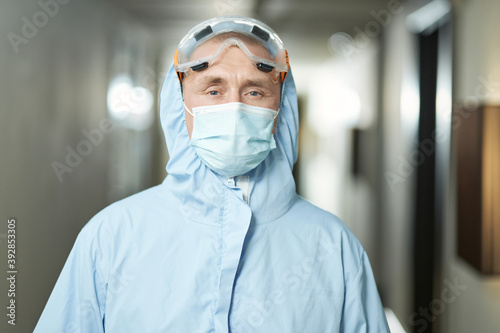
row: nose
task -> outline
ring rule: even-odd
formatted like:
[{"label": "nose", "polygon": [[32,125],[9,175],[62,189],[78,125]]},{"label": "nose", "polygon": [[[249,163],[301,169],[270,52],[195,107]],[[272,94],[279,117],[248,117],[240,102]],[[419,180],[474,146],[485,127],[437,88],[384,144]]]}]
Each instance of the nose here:
[{"label": "nose", "polygon": [[227,100],[228,103],[235,102],[242,102],[242,97],[238,89],[230,89],[232,90],[228,93]]}]

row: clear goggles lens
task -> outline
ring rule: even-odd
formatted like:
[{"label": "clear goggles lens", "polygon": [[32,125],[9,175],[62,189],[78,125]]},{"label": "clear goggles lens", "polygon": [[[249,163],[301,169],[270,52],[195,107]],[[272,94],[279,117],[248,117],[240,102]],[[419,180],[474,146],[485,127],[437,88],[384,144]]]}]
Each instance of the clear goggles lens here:
[{"label": "clear goggles lens", "polygon": [[[181,41],[176,51],[175,60],[175,67],[180,80],[182,81],[182,74],[188,75],[193,72],[200,71],[211,66],[221,52],[222,52],[228,47],[237,45],[255,65],[257,69],[267,73],[276,78],[280,75],[283,82],[288,71],[288,55],[280,38],[266,25],[254,19],[250,18],[234,16],[227,16],[211,19],[201,23],[192,29]],[[191,56],[197,47],[214,37],[225,33],[231,34],[231,37],[225,40],[214,54],[197,59],[191,59]],[[258,44],[263,46],[269,52],[269,57],[265,58],[257,56],[251,52],[246,44],[240,39],[235,37],[235,33],[250,38]]]}]

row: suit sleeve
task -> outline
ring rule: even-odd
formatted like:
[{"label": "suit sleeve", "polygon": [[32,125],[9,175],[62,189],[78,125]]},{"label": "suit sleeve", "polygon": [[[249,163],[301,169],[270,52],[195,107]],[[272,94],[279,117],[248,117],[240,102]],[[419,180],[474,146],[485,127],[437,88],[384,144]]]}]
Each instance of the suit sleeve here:
[{"label": "suit sleeve", "polygon": [[95,264],[95,259],[99,252],[92,248],[92,239],[88,228],[84,228],[78,236],[60,275],[34,331],[36,333],[56,333],[91,332],[95,333],[104,332],[105,294],[105,286]]},{"label": "suit sleeve", "polygon": [[347,284],[346,287],[343,313],[341,325],[341,332],[368,332],[379,333],[390,332],[377,289],[371,267],[366,253],[363,251],[361,258],[358,272],[354,280]]}]

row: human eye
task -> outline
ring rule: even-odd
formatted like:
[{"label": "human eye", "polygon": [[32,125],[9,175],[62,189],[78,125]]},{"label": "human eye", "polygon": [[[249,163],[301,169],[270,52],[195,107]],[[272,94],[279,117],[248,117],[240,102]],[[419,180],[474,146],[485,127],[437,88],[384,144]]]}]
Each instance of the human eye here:
[{"label": "human eye", "polygon": [[263,98],[267,96],[266,92],[260,89],[257,89],[253,88],[255,89],[249,89],[246,93],[247,97],[253,99],[259,99]]},{"label": "human eye", "polygon": [[209,96],[219,97],[220,96],[224,94],[224,88],[219,86],[208,86],[210,87],[206,87],[203,91],[203,93]]}]

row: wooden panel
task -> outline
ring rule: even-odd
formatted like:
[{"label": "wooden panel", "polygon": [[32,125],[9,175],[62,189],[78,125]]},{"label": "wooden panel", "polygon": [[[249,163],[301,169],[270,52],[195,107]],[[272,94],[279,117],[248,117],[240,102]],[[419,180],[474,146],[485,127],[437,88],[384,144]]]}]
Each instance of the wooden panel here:
[{"label": "wooden panel", "polygon": [[[482,160],[481,162],[482,145],[481,134],[482,114],[480,110],[460,110],[454,110],[455,127],[456,131],[457,146],[458,204],[458,225],[457,232],[458,254],[477,269],[482,271],[481,256],[481,250],[482,228],[481,221],[482,217],[481,200],[481,176]],[[468,115],[467,119],[464,115]]]},{"label": "wooden panel", "polygon": [[500,274],[500,106],[484,106],[473,110],[454,110],[454,119],[460,119],[460,123],[455,122],[457,145],[458,205],[458,227],[457,231],[458,255],[484,274]]},{"label": "wooden panel", "polygon": [[483,140],[483,177],[482,181],[483,191],[483,221],[484,225],[483,232],[483,254],[483,266],[491,269],[491,273],[500,273],[500,108],[496,107],[487,107],[484,109]]}]

